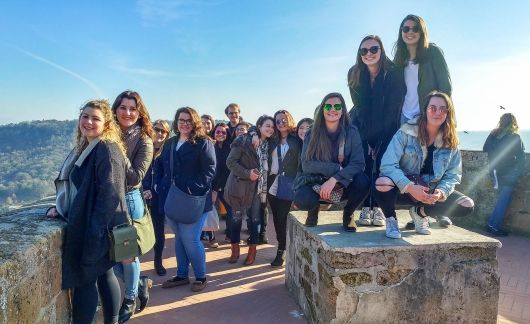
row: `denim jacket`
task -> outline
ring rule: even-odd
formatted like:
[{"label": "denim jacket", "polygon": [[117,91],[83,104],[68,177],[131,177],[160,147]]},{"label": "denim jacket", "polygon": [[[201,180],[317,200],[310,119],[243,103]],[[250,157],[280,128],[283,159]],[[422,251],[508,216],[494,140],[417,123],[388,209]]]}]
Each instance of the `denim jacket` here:
[{"label": "denim jacket", "polygon": [[[416,125],[417,119],[413,119],[407,123],[403,124],[393,137],[387,149],[382,158],[380,170],[380,175],[388,177],[392,179],[399,189],[401,193],[405,193],[408,186],[413,184],[405,175],[419,175],[427,154],[427,147],[421,145],[418,139],[418,126]],[[444,201],[454,190],[455,186],[460,183],[462,173],[461,160],[461,154],[459,149],[443,148],[442,133],[440,132],[437,136],[434,143],[435,149],[433,153],[433,167],[434,175],[422,175],[422,179],[427,183],[431,189],[437,188],[442,192]]]}]

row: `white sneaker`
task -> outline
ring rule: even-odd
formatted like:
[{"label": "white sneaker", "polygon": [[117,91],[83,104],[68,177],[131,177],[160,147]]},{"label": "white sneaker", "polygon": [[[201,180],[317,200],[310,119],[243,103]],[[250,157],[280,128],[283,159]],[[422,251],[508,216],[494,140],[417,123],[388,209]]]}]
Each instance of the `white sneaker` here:
[{"label": "white sneaker", "polygon": [[416,213],[415,208],[414,206],[409,209],[409,213],[412,218],[413,218],[415,226],[415,231],[420,234],[426,235],[430,235],[431,233],[430,227],[429,224],[429,217],[422,217]]},{"label": "white sneaker", "polygon": [[359,220],[359,224],[367,226],[372,225],[372,219],[371,214],[372,214],[369,207],[363,207],[360,214]]},{"label": "white sneaker", "polygon": [[374,207],[373,212],[373,218],[372,222],[374,226],[384,226],[386,222],[386,218],[381,208],[377,207]]},{"label": "white sneaker", "polygon": [[390,217],[385,219],[386,226],[386,230],[385,234],[387,238],[397,239],[401,238],[401,233],[398,226],[398,223],[395,217]]}]

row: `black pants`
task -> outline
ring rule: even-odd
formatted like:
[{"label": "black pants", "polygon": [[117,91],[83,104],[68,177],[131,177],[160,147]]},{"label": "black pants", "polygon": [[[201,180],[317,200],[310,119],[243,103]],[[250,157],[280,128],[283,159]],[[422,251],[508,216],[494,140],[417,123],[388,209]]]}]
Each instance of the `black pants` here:
[{"label": "black pants", "polygon": [[104,318],[104,323],[114,323],[118,321],[118,317],[121,301],[121,293],[119,284],[112,268],[97,278],[97,281],[78,287],[74,288],[73,292],[72,311],[72,324],[90,324],[93,322],[97,307],[98,301],[98,291],[102,303]]},{"label": "black pants", "polygon": [[[345,215],[351,216],[364,200],[368,194],[370,185],[370,182],[367,176],[363,173],[357,173],[350,184],[343,193],[342,200],[347,200],[344,210]],[[312,189],[312,185],[304,185],[295,192],[295,197],[294,204],[301,210],[311,211],[318,214],[320,196]]]},{"label": "black pants", "polygon": [[152,218],[154,231],[155,235],[154,256],[155,261],[162,258],[162,255],[165,244],[165,215],[159,211],[158,199],[152,199],[147,203],[149,204]]},{"label": "black pants", "polygon": [[231,207],[226,201],[224,198],[224,190],[223,190],[219,192],[218,193],[218,197],[219,201],[221,201],[224,206],[226,210],[225,225],[226,223],[226,237],[230,238],[231,225],[233,212]]},{"label": "black pants", "polygon": [[448,196],[446,200],[442,202],[438,202],[433,205],[426,205],[422,203],[412,201],[409,194],[401,194],[398,188],[395,185],[392,190],[385,192],[381,192],[374,188],[375,197],[385,216],[387,217],[396,217],[395,209],[396,205],[414,206],[423,207],[426,215],[434,217],[441,216],[453,216],[460,217],[465,216],[473,212],[475,206],[469,207],[464,207],[456,202],[463,197],[466,197],[462,192],[454,191]]},{"label": "black pants", "polygon": [[274,227],[276,232],[276,236],[278,243],[278,250],[286,250],[286,235],[287,217],[291,207],[292,201],[285,200],[279,199],[272,195],[268,194],[268,200],[271,210],[273,218]]},{"label": "black pants", "polygon": [[[382,144],[381,145],[377,153],[376,160],[374,161],[371,155],[369,155],[368,149],[369,147],[367,141],[362,142],[365,160],[365,168],[364,172],[371,181],[371,186],[368,195],[364,201],[362,207],[379,207],[376,200],[374,196],[374,188],[375,180],[378,179],[381,162],[382,157],[386,150],[388,143]],[[373,168],[375,163],[375,171]]]}]

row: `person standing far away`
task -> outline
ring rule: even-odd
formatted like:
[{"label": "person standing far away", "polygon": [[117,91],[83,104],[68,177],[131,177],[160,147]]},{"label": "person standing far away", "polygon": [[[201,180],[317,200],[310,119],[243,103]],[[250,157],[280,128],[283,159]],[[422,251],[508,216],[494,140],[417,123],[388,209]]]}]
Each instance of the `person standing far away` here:
[{"label": "person standing far away", "polygon": [[240,115],[240,108],[238,104],[234,103],[230,103],[225,109],[225,115],[228,117],[229,121],[228,125],[230,142],[236,137],[235,134],[236,129],[238,124],[243,120]]},{"label": "person standing far away", "polygon": [[494,209],[487,223],[487,228],[488,232],[496,236],[505,236],[509,234],[502,227],[507,210],[511,201],[514,188],[524,171],[525,161],[524,145],[518,132],[518,126],[517,121],[514,115],[510,113],[506,113],[501,116],[497,127],[488,135],[482,150],[488,153],[489,166],[491,173],[495,172],[498,185],[498,198]]}]

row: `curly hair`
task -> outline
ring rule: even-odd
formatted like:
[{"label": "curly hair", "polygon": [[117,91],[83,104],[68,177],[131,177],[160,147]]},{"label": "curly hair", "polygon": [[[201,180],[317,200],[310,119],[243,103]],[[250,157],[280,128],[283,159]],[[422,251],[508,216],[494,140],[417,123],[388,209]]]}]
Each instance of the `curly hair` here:
[{"label": "curly hair", "polygon": [[513,134],[517,133],[519,129],[517,121],[515,116],[511,113],[504,113],[500,118],[497,128],[495,128],[492,132],[492,134],[496,137],[501,138],[506,135],[509,134]]},{"label": "curly hair", "polygon": [[112,111],[118,123],[116,112],[121,103],[123,99],[130,99],[135,101],[139,114],[138,118],[138,122],[142,129],[142,134],[154,140],[155,135],[147,108],[143,101],[141,97],[136,91],[126,90],[118,95],[115,100],[112,106]]},{"label": "curly hair", "polygon": [[81,107],[78,119],[78,125],[76,135],[76,143],[75,147],[77,152],[80,153],[88,146],[88,139],[82,134],[79,125],[82,116],[86,108],[96,109],[102,112],[104,120],[104,127],[103,132],[99,138],[103,141],[116,143],[124,155],[126,155],[126,151],[125,146],[122,140],[121,131],[113,115],[109,102],[106,100],[92,100],[87,102]]},{"label": "curly hair", "polygon": [[195,144],[197,140],[204,139],[211,139],[206,132],[199,115],[195,109],[186,106],[181,108],[177,109],[172,125],[173,132],[176,134],[177,138],[181,135],[178,129],[178,120],[181,113],[189,114],[192,121],[192,130],[188,139],[190,142]]}]

